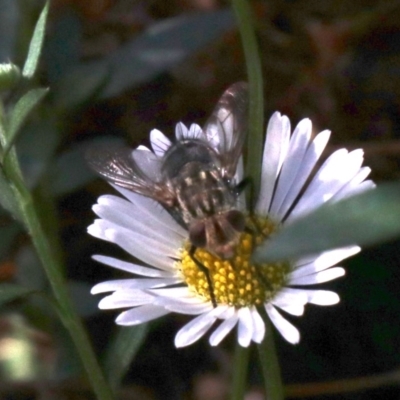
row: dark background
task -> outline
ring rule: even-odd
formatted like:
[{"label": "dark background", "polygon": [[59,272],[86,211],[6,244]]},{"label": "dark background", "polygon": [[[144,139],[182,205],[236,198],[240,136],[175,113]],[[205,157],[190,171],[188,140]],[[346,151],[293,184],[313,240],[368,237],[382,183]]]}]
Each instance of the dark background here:
[{"label": "dark background", "polygon": [[[216,0],[58,0],[52,2],[44,51],[36,84],[50,87],[50,94],[28,123],[18,143],[18,151],[29,183],[42,204],[55,244],[66,261],[66,272],[71,281],[72,290],[99,354],[103,353],[116,327],[113,322],[117,312],[99,312],[88,292],[94,283],[122,275],[90,260],[93,253],[127,257],[115,247],[86,235],[86,228],[94,218],[91,208],[100,194],[113,192],[111,188],[88,172],[81,157],[86,147],[99,140],[121,140],[132,146],[147,144],[149,131],[156,127],[171,137],[177,121],[203,123],[221,93],[233,82],[247,79],[241,42],[233,18],[224,12],[230,3]],[[400,3],[396,1],[260,0],[252,3],[263,66],[266,119],[277,109],[290,117],[293,126],[303,117],[312,118],[315,133],[329,127],[333,134],[327,154],[338,147],[365,148],[365,165],[372,167],[375,182],[398,179],[400,142]],[[307,399],[344,399],[359,400],[400,398],[399,380],[388,375],[400,367],[400,243],[394,242],[368,249],[345,263],[347,277],[324,285],[340,294],[341,304],[330,307],[307,306],[304,318],[289,318],[300,330],[303,340],[294,347],[275,334],[284,382],[289,385],[350,379],[335,385],[311,385],[309,393],[290,385],[289,393]],[[225,399],[231,370],[235,335],[231,334],[218,348],[210,348],[206,338],[185,349],[176,350],[173,345],[174,334],[188,319],[178,314],[152,323],[149,335],[125,377],[121,399]],[[0,316],[0,354],[3,339],[22,335],[33,351],[31,379],[18,381],[2,367],[1,394],[4,399],[55,398],[91,398],[80,377],[81,371],[67,338],[52,312],[39,300],[17,301],[2,308]],[[6,214],[1,213],[0,278],[2,282],[18,282],[41,290],[47,286],[27,237]],[[0,61],[23,65],[32,30],[44,2],[26,0],[12,1],[0,0]],[[147,30],[175,17],[186,17],[194,13],[205,13],[197,25],[185,25],[152,39]],[[254,350],[249,377],[249,399],[264,399],[257,355]],[[154,60],[151,68],[144,68],[139,61],[144,58]],[[41,381],[51,383],[54,393],[37,385]],[[13,102],[13,94],[7,93],[2,97],[6,104]],[[356,378],[362,378],[354,391],[347,393]],[[344,390],[336,395],[327,394],[333,386]],[[173,46],[182,44],[184,50],[177,55]],[[372,222],[375,215],[366,215]]]}]

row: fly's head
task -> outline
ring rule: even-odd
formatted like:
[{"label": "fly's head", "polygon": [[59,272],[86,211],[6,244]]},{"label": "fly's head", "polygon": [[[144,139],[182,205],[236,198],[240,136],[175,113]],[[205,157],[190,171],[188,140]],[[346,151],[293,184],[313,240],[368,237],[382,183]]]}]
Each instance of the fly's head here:
[{"label": "fly's head", "polygon": [[240,239],[241,234],[245,228],[245,217],[242,212],[233,209],[228,211],[210,216],[206,218],[193,220],[189,226],[189,237],[192,244],[197,247],[206,249],[208,251],[223,259],[231,259],[234,255],[235,249]]}]

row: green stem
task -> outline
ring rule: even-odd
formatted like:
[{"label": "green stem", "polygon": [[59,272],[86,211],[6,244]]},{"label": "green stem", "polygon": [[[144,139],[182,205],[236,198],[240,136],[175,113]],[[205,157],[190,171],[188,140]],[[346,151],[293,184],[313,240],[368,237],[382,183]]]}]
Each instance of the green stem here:
[{"label": "green stem", "polygon": [[52,289],[53,294],[58,306],[60,318],[63,324],[69,333],[75,345],[90,382],[99,400],[113,400],[113,395],[111,390],[105,379],[97,360],[86,332],[80,319],[76,313],[70,299],[65,280],[62,273],[63,269],[49,240],[37,213],[32,196],[25,186],[20,173],[18,164],[11,151],[7,159],[7,174],[12,180],[15,194],[20,207],[21,214],[43,266]]},{"label": "green stem", "polygon": [[237,343],[235,351],[234,368],[232,389],[231,396],[231,400],[243,400],[245,392],[246,386],[248,366],[250,351],[250,346],[245,348],[241,346]]},{"label": "green stem", "polygon": [[281,374],[273,336],[272,325],[267,316],[264,319],[266,326],[266,334],[262,343],[258,345],[258,349],[261,366],[265,384],[266,396],[269,400],[284,400],[284,391],[281,378]]},{"label": "green stem", "polygon": [[246,172],[252,180],[255,189],[254,194],[258,193],[260,182],[260,171],[262,156],[264,129],[263,80],[261,62],[254,27],[252,11],[248,0],[232,0],[232,5],[236,15],[236,19],[239,27],[246,62],[249,85],[249,128],[247,161]]}]

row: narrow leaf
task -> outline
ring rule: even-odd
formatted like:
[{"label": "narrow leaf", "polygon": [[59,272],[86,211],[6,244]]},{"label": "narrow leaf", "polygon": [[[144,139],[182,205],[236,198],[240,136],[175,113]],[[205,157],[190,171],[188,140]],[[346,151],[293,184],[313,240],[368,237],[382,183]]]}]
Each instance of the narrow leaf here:
[{"label": "narrow leaf", "polygon": [[133,41],[127,44],[111,55],[108,61],[112,72],[110,81],[103,94],[104,98],[112,97],[128,88],[149,80],[166,70],[182,62],[189,56],[225,32],[234,27],[234,18],[230,10],[219,10],[214,12],[185,15],[161,21],[149,28]]},{"label": "narrow leaf", "polygon": [[282,228],[275,236],[265,241],[257,250],[255,254],[255,259],[260,262],[283,260],[317,253],[325,250],[352,245],[366,246],[393,239],[400,236],[400,183],[387,183],[381,185],[377,188],[336,203],[327,203],[311,213]]},{"label": "narrow leaf", "polygon": [[[55,117],[48,117],[45,119],[36,119],[29,122],[23,127],[18,135],[18,156],[20,164],[26,184],[29,189],[33,189],[42,177],[45,171],[51,171],[49,165],[53,159],[54,155],[62,137],[59,124]],[[40,142],[40,146],[36,145]]]},{"label": "narrow leaf", "polygon": [[13,192],[9,182],[5,175],[2,169],[0,167],[0,204],[3,208],[11,213],[16,219],[21,220],[20,214],[19,207],[17,203]]},{"label": "narrow leaf", "polygon": [[110,98],[130,88],[151,80],[159,74],[176,66],[213,40],[234,27],[234,19],[230,10],[219,10],[214,12],[190,14],[172,18],[155,23],[139,35],[119,48],[114,52],[104,58],[80,64],[64,77],[58,86],[59,90],[55,93],[59,103],[63,102],[62,98],[67,95],[70,99],[76,90],[82,91],[79,87],[92,73],[100,78],[109,73],[109,79],[105,83],[102,93],[102,98]]},{"label": "narrow leaf", "polygon": [[65,74],[63,78],[57,84],[54,88],[55,96],[55,107],[60,110],[73,110],[83,106],[99,96],[109,80],[110,75],[110,71],[107,65],[100,64],[97,68],[88,68],[86,74],[82,74],[83,69],[73,70]]},{"label": "narrow leaf", "polygon": [[0,284],[0,306],[2,306],[7,303],[14,300],[32,293],[32,290],[26,288],[19,285],[14,284],[2,283],[4,284]]},{"label": "narrow leaf", "polygon": [[48,89],[39,88],[37,89],[33,89],[28,92],[21,97],[16,104],[11,113],[8,127],[7,136],[7,143],[4,149],[4,157],[15,142],[18,134],[22,126],[32,110],[43,98],[47,94]]},{"label": "narrow leaf", "polygon": [[59,156],[51,169],[51,173],[50,178],[52,179],[51,186],[51,191],[54,196],[61,196],[79,189],[98,177],[89,167],[84,155],[90,147],[94,147],[99,144],[108,145],[123,144],[120,139],[110,136],[105,136],[82,142],[73,146]]},{"label": "narrow leaf", "polygon": [[107,351],[105,362],[105,369],[108,380],[113,388],[117,388],[121,382],[126,371],[140,348],[146,337],[148,330],[148,325],[146,324],[129,327],[119,327],[117,333]]},{"label": "narrow leaf", "polygon": [[23,76],[29,79],[33,76],[36,71],[38,64],[39,59],[43,44],[45,32],[47,16],[49,8],[49,2],[46,2],[45,6],[42,11],[37,22],[30,44],[27,57],[23,69]]}]

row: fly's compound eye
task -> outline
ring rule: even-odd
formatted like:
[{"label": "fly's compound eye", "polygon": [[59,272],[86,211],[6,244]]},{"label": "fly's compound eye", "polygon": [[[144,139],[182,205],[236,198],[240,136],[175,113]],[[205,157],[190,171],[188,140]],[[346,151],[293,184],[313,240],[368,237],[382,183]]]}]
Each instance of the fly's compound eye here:
[{"label": "fly's compound eye", "polygon": [[243,232],[245,228],[245,224],[246,224],[245,218],[242,212],[235,210],[231,210],[225,213],[225,217],[226,219],[233,228],[238,232]]},{"label": "fly's compound eye", "polygon": [[190,241],[193,245],[197,247],[202,248],[206,247],[207,242],[205,225],[203,221],[194,221],[190,226],[189,231],[189,235]]}]

